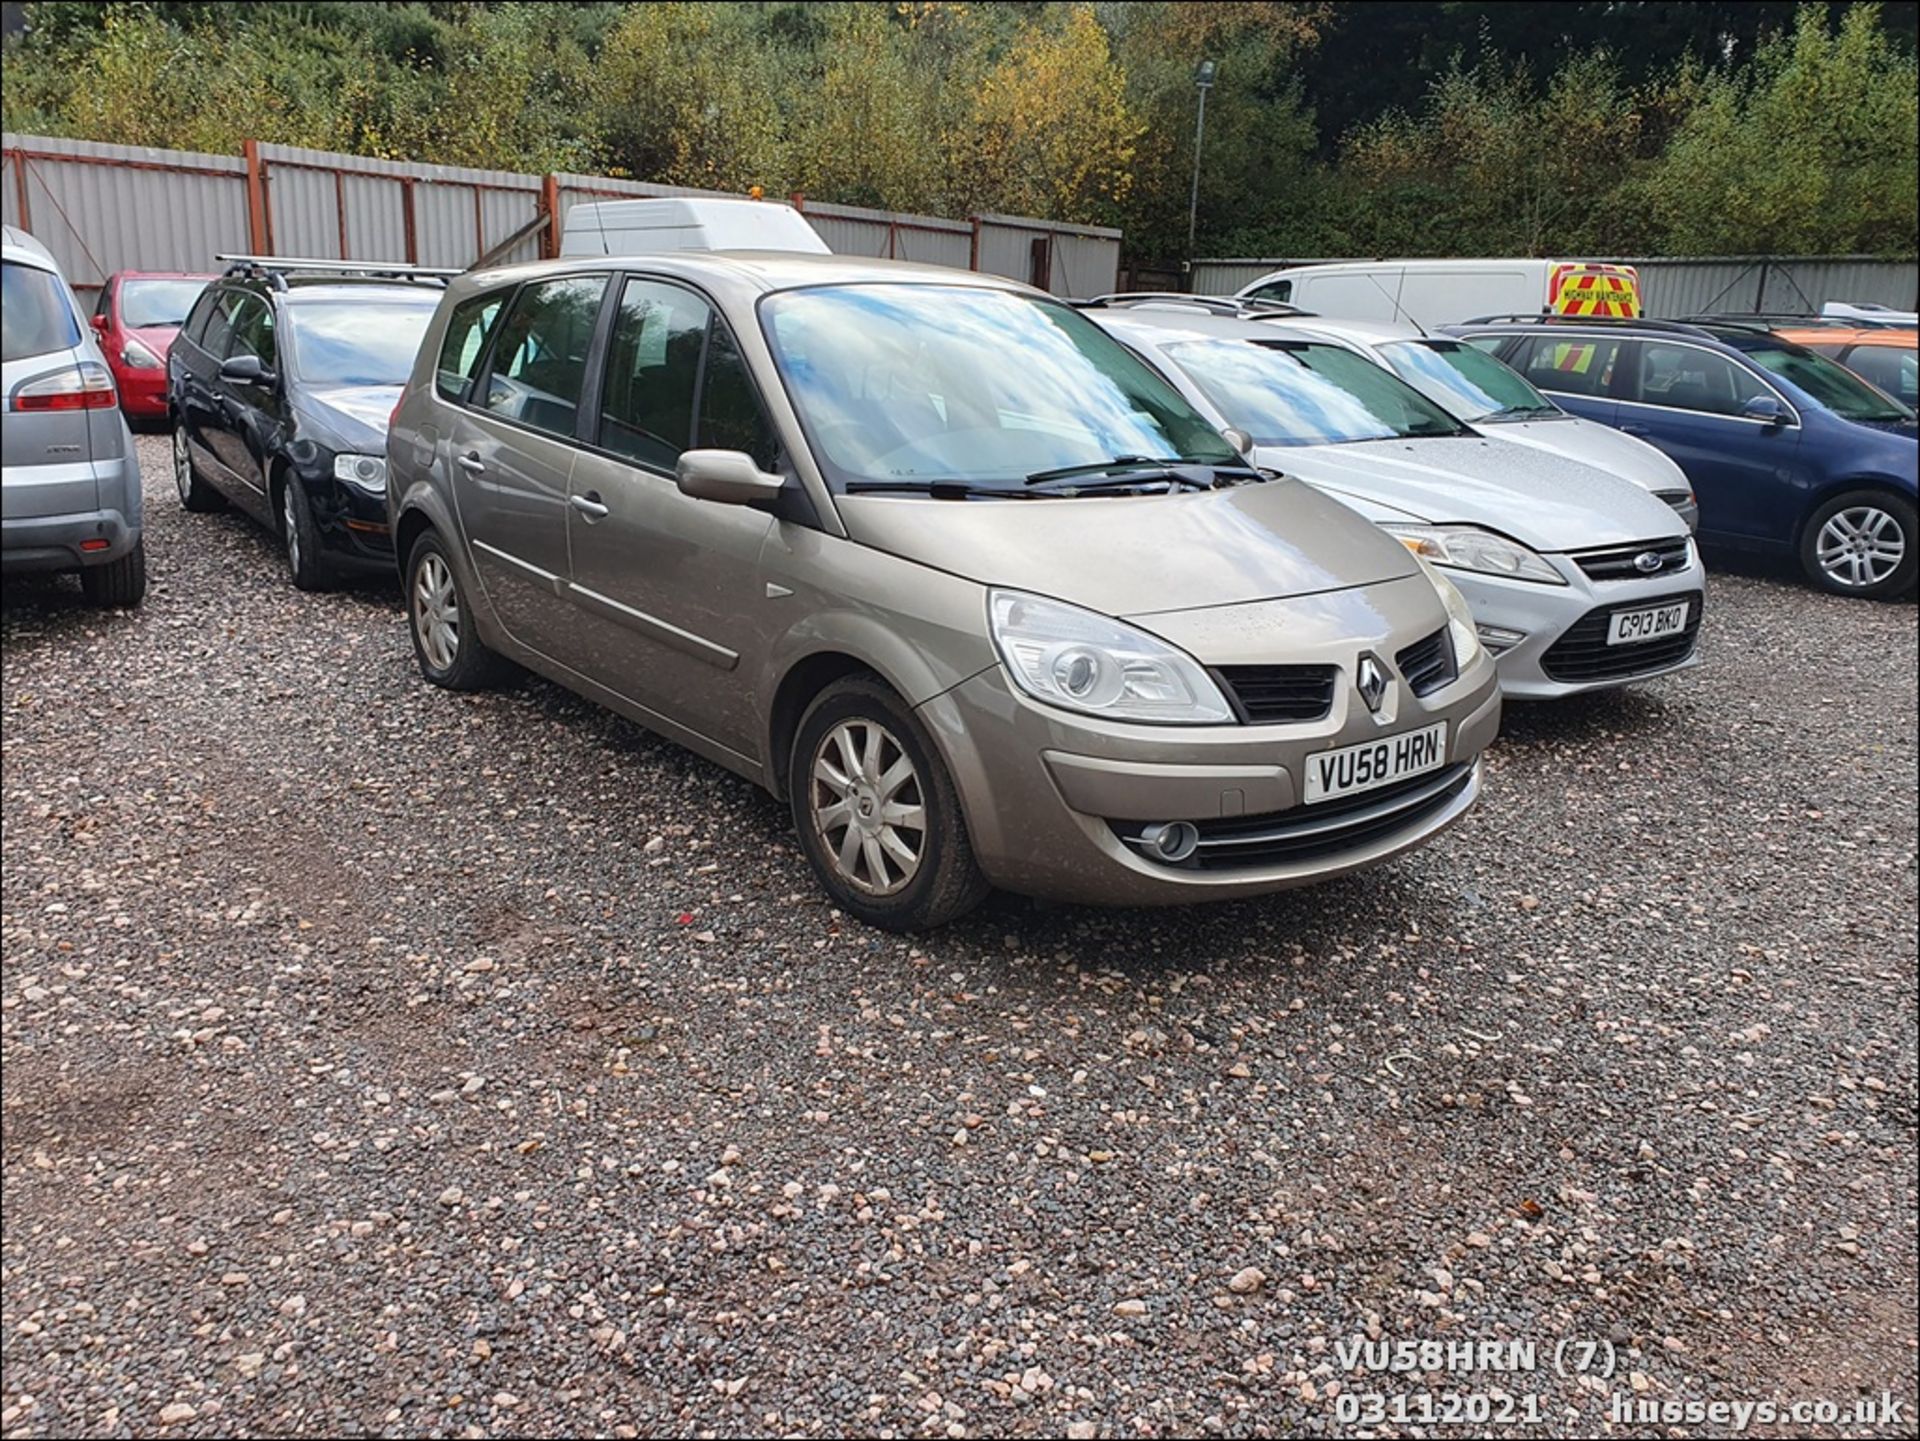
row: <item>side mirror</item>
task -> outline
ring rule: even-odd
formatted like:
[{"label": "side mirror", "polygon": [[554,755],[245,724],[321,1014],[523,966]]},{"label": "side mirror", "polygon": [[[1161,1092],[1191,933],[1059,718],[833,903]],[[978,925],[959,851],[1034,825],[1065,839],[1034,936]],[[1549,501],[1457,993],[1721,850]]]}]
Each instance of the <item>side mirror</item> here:
[{"label": "side mirror", "polygon": [[230,357],[222,363],[219,374],[223,381],[239,384],[272,385],[276,379],[275,373],[264,365],[258,356],[249,354]]},{"label": "side mirror", "polygon": [[761,471],[751,457],[740,451],[714,449],[683,451],[676,464],[677,488],[685,495],[718,503],[744,505],[759,501],[771,501],[785,485],[783,477]]},{"label": "side mirror", "polygon": [[89,317],[90,327],[103,338],[108,334],[108,318],[101,314],[95,314]]},{"label": "side mirror", "polygon": [[1741,413],[1744,418],[1772,426],[1784,425],[1791,419],[1790,414],[1780,401],[1771,396],[1759,395],[1748,399],[1743,406]]},{"label": "side mirror", "polygon": [[1254,443],[1250,433],[1242,429],[1234,427],[1226,427],[1221,430],[1222,437],[1231,445],[1235,452],[1244,458],[1250,455],[1253,449]]}]

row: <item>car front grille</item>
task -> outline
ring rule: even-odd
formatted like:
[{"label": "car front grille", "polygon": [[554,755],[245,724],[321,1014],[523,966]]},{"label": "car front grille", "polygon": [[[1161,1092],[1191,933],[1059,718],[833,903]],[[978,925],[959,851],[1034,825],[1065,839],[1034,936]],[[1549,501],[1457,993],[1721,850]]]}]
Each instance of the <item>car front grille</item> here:
[{"label": "car front grille", "polygon": [[1108,822],[1115,834],[1133,850],[1170,870],[1224,871],[1333,858],[1422,825],[1458,797],[1471,781],[1473,762],[1460,762],[1430,773],[1348,797],[1254,817],[1197,822],[1199,844],[1189,859],[1174,864],[1157,859],[1143,838],[1145,822]]},{"label": "car front grille", "polygon": [[[1703,613],[1703,594],[1691,591],[1596,608],[1574,623],[1542,656],[1542,667],[1550,678],[1565,682],[1625,678],[1660,671],[1686,660],[1695,648]],[[1666,637],[1641,643],[1611,646],[1606,643],[1610,617],[1617,612],[1651,608],[1687,600],[1689,617],[1683,630]]]},{"label": "car front grille", "polygon": [[[1638,543],[1575,554],[1570,557],[1593,580],[1647,579],[1685,569],[1690,562],[1691,552],[1688,540],[1683,537]],[[1660,562],[1655,568],[1641,569],[1638,558],[1649,554]]]},{"label": "car front grille", "polygon": [[1331,708],[1337,668],[1330,665],[1244,665],[1217,667],[1216,674],[1230,692],[1244,722],[1252,724],[1313,721],[1326,716]]},{"label": "car front grille", "polygon": [[1453,681],[1458,675],[1458,668],[1448,628],[1443,627],[1431,635],[1399,651],[1396,656],[1396,664],[1407,684],[1416,696],[1423,697]]}]

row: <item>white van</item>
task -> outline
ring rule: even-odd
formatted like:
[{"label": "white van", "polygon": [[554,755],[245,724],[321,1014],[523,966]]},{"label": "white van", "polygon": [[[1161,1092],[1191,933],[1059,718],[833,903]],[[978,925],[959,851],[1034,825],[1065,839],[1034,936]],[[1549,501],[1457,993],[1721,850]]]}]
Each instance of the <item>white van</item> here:
[{"label": "white van", "polygon": [[1239,291],[1239,298],[1287,303],[1311,313],[1337,319],[1395,321],[1428,328],[1496,315],[1559,314],[1637,319],[1641,312],[1638,276],[1633,267],[1590,262],[1519,258],[1362,261],[1292,267],[1271,272]]},{"label": "white van", "polygon": [[561,257],[659,254],[672,251],[756,250],[828,254],[829,247],[796,208],[783,202],[725,197],[664,197],[574,204],[564,216]]}]

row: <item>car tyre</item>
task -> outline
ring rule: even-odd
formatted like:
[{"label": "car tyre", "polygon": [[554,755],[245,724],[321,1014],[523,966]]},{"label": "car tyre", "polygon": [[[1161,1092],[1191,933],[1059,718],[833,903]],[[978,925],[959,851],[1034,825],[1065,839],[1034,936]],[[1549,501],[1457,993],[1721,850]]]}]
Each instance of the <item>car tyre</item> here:
[{"label": "car tyre", "polygon": [[112,561],[81,569],[80,576],[83,593],[89,604],[102,608],[131,608],[140,605],[146,589],[146,572],[143,536],[137,539],[129,551]]},{"label": "car tyre", "polygon": [[511,673],[511,664],[483,642],[472,619],[473,614],[458,573],[437,533],[429,529],[420,535],[409,554],[405,576],[408,626],[420,672],[433,685],[456,691],[478,691],[501,684]]},{"label": "car tyre", "polygon": [[199,475],[193,464],[184,422],[176,421],[172,427],[173,466],[176,485],[183,507],[190,512],[203,513],[215,512],[226,508],[227,502],[224,496]]},{"label": "car tyre", "polygon": [[288,476],[281,483],[279,499],[280,529],[289,575],[296,589],[307,592],[321,591],[331,587],[333,575],[322,554],[317,530],[304,489],[294,477]]},{"label": "car tyre", "polygon": [[823,689],[802,716],[788,761],[788,785],[796,831],[820,882],[840,908],[868,924],[891,931],[922,931],[946,924],[976,907],[990,889],[974,858],[957,792],[931,738],[901,698],[875,677],[855,675]]},{"label": "car tyre", "polygon": [[1800,558],[1804,571],[1817,586],[1834,594],[1882,600],[1896,599],[1913,592],[1920,558],[1920,531],[1913,502],[1886,491],[1862,489],[1845,493],[1822,504],[1809,518],[1801,535]]}]

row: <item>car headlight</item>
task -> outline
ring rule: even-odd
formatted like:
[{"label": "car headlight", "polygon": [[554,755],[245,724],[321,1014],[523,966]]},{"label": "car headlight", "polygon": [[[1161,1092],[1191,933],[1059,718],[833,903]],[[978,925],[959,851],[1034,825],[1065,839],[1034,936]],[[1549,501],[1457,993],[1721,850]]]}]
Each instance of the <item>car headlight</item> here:
[{"label": "car headlight", "polygon": [[1564,585],[1568,582],[1539,555],[1524,546],[1486,530],[1473,527],[1388,524],[1383,527],[1418,557],[1437,566],[1445,566],[1482,574],[1546,584]]},{"label": "car headlight", "polygon": [[1016,685],[1033,698],[1062,708],[1114,719],[1174,724],[1230,723],[1235,716],[1215,682],[1198,662],[1170,644],[1122,622],[1068,604],[1023,593],[996,589],[989,593],[990,632],[997,649]]},{"label": "car headlight", "polygon": [[1438,593],[1448,616],[1448,630],[1454,651],[1456,668],[1463,671],[1480,653],[1482,646],[1469,604],[1455,585],[1440,571],[1415,551],[1415,559]]},{"label": "car headlight", "polygon": [[124,365],[131,369],[158,369],[163,367],[164,361],[152,349],[136,339],[129,338],[123,346],[120,357]]},{"label": "car headlight", "polygon": [[366,490],[384,492],[387,476],[385,457],[361,454],[340,454],[335,457],[333,471],[335,477]]}]

